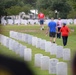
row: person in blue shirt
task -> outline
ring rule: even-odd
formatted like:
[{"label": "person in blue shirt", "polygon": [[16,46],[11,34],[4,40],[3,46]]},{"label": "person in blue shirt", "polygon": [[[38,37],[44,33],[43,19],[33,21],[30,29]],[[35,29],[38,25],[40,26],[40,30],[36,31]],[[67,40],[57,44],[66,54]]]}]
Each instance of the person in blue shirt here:
[{"label": "person in blue shirt", "polygon": [[48,28],[46,33],[50,32],[49,33],[50,41],[54,43],[55,43],[56,39],[56,35],[57,27],[56,22],[54,22],[54,18],[51,18],[51,20],[48,24]]}]

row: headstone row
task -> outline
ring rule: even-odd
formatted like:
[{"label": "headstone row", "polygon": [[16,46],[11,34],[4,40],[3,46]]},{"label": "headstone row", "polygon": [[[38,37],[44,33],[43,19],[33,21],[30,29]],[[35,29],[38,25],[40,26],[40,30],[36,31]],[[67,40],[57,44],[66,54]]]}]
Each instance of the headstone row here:
[{"label": "headstone row", "polygon": [[35,60],[34,58],[35,65],[36,67],[40,67],[42,71],[43,70],[48,70],[49,72],[49,74],[64,75],[69,75],[67,74],[68,70],[67,67],[67,63],[63,62],[59,62],[59,60],[55,58],[51,58],[51,59],[47,56],[43,56],[43,54],[35,54]]},{"label": "headstone row", "polygon": [[34,20],[30,19],[29,20],[17,19],[6,19],[8,20],[2,19],[1,22],[1,24],[5,25],[9,24],[7,25],[22,25],[20,24],[24,25],[28,25],[28,24],[32,25],[37,24],[38,26],[39,22],[38,20]]},{"label": "headstone row", "polygon": [[[13,25],[15,24],[20,25],[21,24],[26,25],[30,24],[31,25],[37,25],[35,24],[39,25],[39,20],[38,19],[32,20],[34,19],[23,20],[25,19],[9,19],[5,20],[3,17],[1,20],[1,24],[6,25],[6,24]],[[68,24],[68,25],[71,24],[76,24],[76,19],[61,19],[63,24],[63,22],[64,22]],[[50,21],[50,19],[46,19],[44,22],[44,24],[46,24],[47,25]],[[55,19],[55,23],[56,22],[59,20]]]},{"label": "headstone row", "polygon": [[11,50],[15,52],[15,53],[21,55],[19,56],[24,58],[24,60],[29,61],[33,60],[32,59],[32,50],[29,48],[28,48],[25,46],[10,38],[1,34],[0,35],[0,41],[1,45],[5,46],[6,47],[10,49],[8,50]]},{"label": "headstone row", "polygon": [[50,52],[51,55],[56,55],[56,58],[63,58],[63,60],[70,60],[70,53],[71,55],[70,50],[69,48],[63,48],[63,46],[59,46],[56,44],[52,43],[49,41],[43,40],[45,39],[38,38],[29,34],[19,33],[21,32],[10,31],[10,37],[21,41],[25,42],[29,44],[32,44],[32,46],[36,46],[34,47],[39,48],[45,51],[46,52]]}]

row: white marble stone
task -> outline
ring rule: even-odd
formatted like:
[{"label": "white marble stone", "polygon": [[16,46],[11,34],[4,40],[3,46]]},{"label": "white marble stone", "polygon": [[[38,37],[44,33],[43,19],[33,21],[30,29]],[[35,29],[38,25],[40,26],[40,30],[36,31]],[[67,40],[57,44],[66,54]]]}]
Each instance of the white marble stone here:
[{"label": "white marble stone", "polygon": [[7,23],[7,21],[3,19],[2,21],[1,19],[1,24],[5,26]]},{"label": "white marble stone", "polygon": [[37,40],[39,38],[35,37],[32,37],[32,46],[36,46]]},{"label": "white marble stone", "polygon": [[67,25],[73,24],[73,19],[67,19]]},{"label": "white marble stone", "polygon": [[52,20],[49,19],[47,20],[45,20],[44,24],[48,25],[48,23]]},{"label": "white marble stone", "polygon": [[18,33],[18,40],[22,40],[22,33]]},{"label": "white marble stone", "polygon": [[24,43],[25,39],[25,35],[26,34],[22,33],[22,40]]},{"label": "white marble stone", "polygon": [[4,45],[4,35],[1,35],[1,45]]},{"label": "white marble stone", "polygon": [[24,51],[26,48],[26,46],[23,46],[21,43],[19,48],[21,49],[19,49],[20,57],[24,57]]},{"label": "white marble stone", "polygon": [[51,47],[52,43],[50,41],[46,41],[45,46],[45,52],[50,52]]},{"label": "white marble stone", "polygon": [[57,49],[56,58],[62,58],[63,56],[63,46],[57,46]]},{"label": "white marble stone", "polygon": [[13,20],[11,19],[6,20],[9,22],[6,22],[10,25],[13,25]]},{"label": "white marble stone", "polygon": [[12,42],[12,51],[15,51],[15,48],[16,44],[15,46],[16,41],[14,39]]},{"label": "white marble stone", "polygon": [[49,61],[50,57],[46,56],[42,56],[41,59],[41,70],[49,70]]},{"label": "white marble stone", "polygon": [[26,48],[24,51],[24,60],[27,61],[31,61],[32,59],[32,50],[30,48]]},{"label": "white marble stone", "polygon": [[35,60],[34,58],[35,62],[35,65],[36,67],[40,67],[41,65],[41,57],[44,55],[42,54],[35,54]]},{"label": "white marble stone", "polygon": [[57,71],[56,68],[58,61],[59,63],[58,59],[54,58],[53,58],[49,60],[49,74],[56,74]]},{"label": "white marble stone", "polygon": [[52,55],[56,55],[57,51],[57,44],[52,44],[50,50],[50,54]]},{"label": "white marble stone", "polygon": [[15,48],[15,52],[16,54],[20,54],[20,48],[19,50],[20,46],[19,48],[20,44],[21,43],[16,42],[15,45],[16,45]]},{"label": "white marble stone", "polygon": [[40,44],[40,49],[45,50],[45,44],[46,40],[41,39]]},{"label": "white marble stone", "polygon": [[35,21],[33,19],[29,19],[28,22],[28,24],[33,25],[34,25]]},{"label": "white marble stone", "polygon": [[71,58],[71,53],[69,48],[64,48],[63,51],[63,60],[70,60]]},{"label": "white marble stone", "polygon": [[32,35],[28,35],[28,44],[32,44]]},{"label": "white marble stone", "polygon": [[14,24],[19,25],[20,25],[20,19],[15,19]]},{"label": "white marble stone", "polygon": [[27,25],[28,21],[26,20],[21,19],[21,24],[26,25]]},{"label": "white marble stone", "polygon": [[76,24],[76,19],[74,19],[74,24]]},{"label": "white marble stone", "polygon": [[67,74],[68,70],[67,67],[67,63],[63,62],[58,62],[56,68],[57,71],[56,75],[68,75],[68,72]]},{"label": "white marble stone", "polygon": [[9,47],[9,42],[10,38],[8,37],[6,37],[6,41],[5,45],[8,49]]},{"label": "white marble stone", "polygon": [[9,50],[13,49],[12,48],[12,39],[9,39]]},{"label": "white marble stone", "polygon": [[36,44],[36,48],[40,48],[40,44],[41,38],[38,38]]},{"label": "white marble stone", "polygon": [[38,20],[34,20],[34,23],[38,25],[39,25],[39,21]]},{"label": "white marble stone", "polygon": [[25,42],[28,43],[28,34],[25,34]]}]

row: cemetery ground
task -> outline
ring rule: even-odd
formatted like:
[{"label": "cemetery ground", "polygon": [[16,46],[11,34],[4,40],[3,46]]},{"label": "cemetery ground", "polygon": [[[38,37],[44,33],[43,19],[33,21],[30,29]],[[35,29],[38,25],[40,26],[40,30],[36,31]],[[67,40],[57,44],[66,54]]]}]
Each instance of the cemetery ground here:
[{"label": "cemetery ground", "polygon": [[[38,25],[26,25],[28,26],[20,25],[21,26],[15,25],[7,25],[5,26],[0,26],[0,30],[1,34],[2,34],[9,37],[9,31],[13,30],[14,31],[25,33],[33,35],[43,39],[47,39],[45,40],[50,41],[49,38],[49,36],[46,36],[46,31],[47,27],[45,24],[45,30],[41,31],[40,28],[40,26]],[[44,55],[45,56],[50,56],[48,57],[53,58],[57,57],[49,54],[51,53],[45,52],[45,51],[35,47],[36,46],[33,46],[24,42],[23,42],[16,40],[22,44],[27,46],[27,47],[32,49],[32,61],[28,62],[30,67],[35,73],[37,75],[50,75],[48,71],[41,70],[40,66],[39,68],[37,67],[35,67],[34,62],[34,55],[38,53],[40,53]],[[74,30],[74,32],[72,32],[69,34],[68,43],[66,47],[63,48],[70,48],[71,50],[71,56],[72,58],[76,50],[76,26],[74,25],[69,25],[69,28],[73,28]],[[13,52],[9,50],[9,49],[5,47],[0,44],[0,54],[2,54],[13,57],[19,60],[23,60],[23,58],[20,58],[19,55],[17,55]],[[68,64],[68,75],[71,75],[71,61],[64,61],[65,62],[69,63]],[[57,39],[56,42],[58,45],[64,45],[62,43],[62,39]],[[60,57],[59,61],[63,61],[64,60],[61,58]]]}]

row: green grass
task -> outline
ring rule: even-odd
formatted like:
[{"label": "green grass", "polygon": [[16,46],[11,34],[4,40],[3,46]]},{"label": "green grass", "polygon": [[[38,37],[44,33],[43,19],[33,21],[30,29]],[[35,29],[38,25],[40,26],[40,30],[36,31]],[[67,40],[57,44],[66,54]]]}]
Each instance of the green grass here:
[{"label": "green grass", "polygon": [[[9,25],[5,26],[0,26],[1,30],[1,34],[5,35],[9,37],[9,31],[12,30],[24,33],[26,33],[36,36],[40,38],[45,39],[49,41],[50,37],[49,39],[49,36],[45,36],[46,31],[47,27],[48,26],[45,26],[45,30],[43,31],[40,30],[40,26],[39,25],[31,26],[32,25],[24,26],[25,25],[18,26],[16,25],[12,26]],[[35,73],[37,75],[50,75],[48,71],[44,71],[39,68],[35,67],[34,64],[34,55],[38,53],[40,53],[46,56],[49,56],[51,58],[55,58],[56,56],[49,55],[51,54],[46,52],[45,51],[35,47],[36,46],[33,46],[23,42],[16,40],[22,44],[27,46],[27,47],[32,49],[32,61],[30,62],[29,63],[30,66]],[[71,56],[72,58],[76,50],[76,26],[74,25],[70,25],[69,28],[74,28],[75,31],[70,33],[68,40],[68,44],[67,44],[66,48],[70,48],[71,50]],[[1,45],[0,46],[0,53],[5,54],[9,56],[11,56],[20,60],[20,59],[24,60],[22,59],[24,58],[20,58],[19,55],[17,55],[13,52],[9,50],[7,50],[9,49]],[[64,61],[65,62],[69,63],[68,64],[68,75],[71,75],[70,68],[70,63],[69,65],[70,61],[68,62],[69,61]],[[58,45],[64,45],[62,43],[62,39],[57,39],[56,42]],[[63,61],[63,60],[61,59],[63,58],[59,59],[59,61]]]}]

